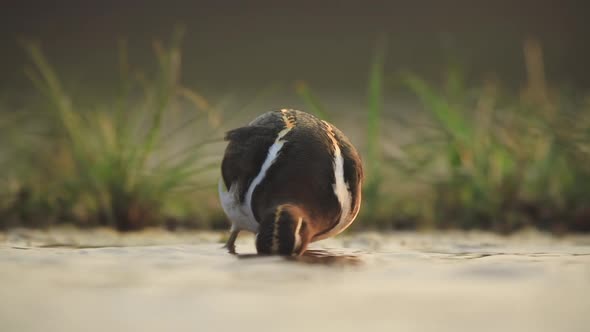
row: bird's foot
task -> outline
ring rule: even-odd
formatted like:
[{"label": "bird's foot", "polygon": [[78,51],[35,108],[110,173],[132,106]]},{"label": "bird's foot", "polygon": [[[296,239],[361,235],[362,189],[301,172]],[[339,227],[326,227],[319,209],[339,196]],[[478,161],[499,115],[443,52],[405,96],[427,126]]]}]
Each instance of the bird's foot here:
[{"label": "bird's foot", "polygon": [[227,249],[229,254],[235,255],[237,254],[235,248],[236,250],[235,244],[239,231],[232,231],[228,240],[224,246],[222,247],[225,249]]},{"label": "bird's foot", "polygon": [[229,254],[235,255],[237,254],[235,249],[236,249],[235,245],[229,245],[227,242],[222,248],[227,250]]}]

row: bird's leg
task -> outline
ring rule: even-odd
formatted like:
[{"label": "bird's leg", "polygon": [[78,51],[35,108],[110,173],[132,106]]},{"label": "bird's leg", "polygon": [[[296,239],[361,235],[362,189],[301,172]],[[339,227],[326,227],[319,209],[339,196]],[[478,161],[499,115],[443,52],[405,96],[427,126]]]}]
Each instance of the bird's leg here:
[{"label": "bird's leg", "polygon": [[239,231],[237,230],[232,230],[231,232],[228,240],[224,246],[228,251],[229,253],[234,255],[236,254],[235,247],[235,242],[239,233]]}]

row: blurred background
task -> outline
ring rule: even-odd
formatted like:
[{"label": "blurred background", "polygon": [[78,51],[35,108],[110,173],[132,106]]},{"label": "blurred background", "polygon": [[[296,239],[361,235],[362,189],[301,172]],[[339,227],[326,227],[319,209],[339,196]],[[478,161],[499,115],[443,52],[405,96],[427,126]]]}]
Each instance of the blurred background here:
[{"label": "blurred background", "polygon": [[274,1],[104,1],[93,3],[63,0],[55,1],[3,1],[0,17],[0,73],[0,227],[43,227],[69,223],[84,227],[105,226],[125,231],[148,227],[225,229],[228,225],[218,203],[216,194],[224,131],[244,124],[260,113],[279,108],[296,108],[316,114],[341,128],[361,151],[367,174],[362,212],[352,229],[482,229],[505,233],[532,227],[557,233],[590,230],[590,62],[588,6],[583,1],[501,1],[475,3],[471,1],[302,1],[281,3]]}]

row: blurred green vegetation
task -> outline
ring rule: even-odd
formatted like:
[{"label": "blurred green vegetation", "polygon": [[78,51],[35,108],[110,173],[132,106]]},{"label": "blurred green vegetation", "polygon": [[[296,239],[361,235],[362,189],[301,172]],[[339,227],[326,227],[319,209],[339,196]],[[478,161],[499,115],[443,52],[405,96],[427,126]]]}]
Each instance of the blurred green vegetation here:
[{"label": "blurred green vegetation", "polygon": [[[508,91],[496,80],[468,81],[459,66],[448,66],[441,84],[430,82],[413,73],[392,74],[385,71],[385,43],[379,43],[369,70],[363,146],[358,146],[363,154],[366,173],[361,214],[353,228],[406,229],[438,228],[484,229],[507,233],[527,226],[555,232],[590,231],[590,99],[551,86],[545,79],[541,47],[533,41],[525,43],[524,56],[528,79],[521,91]],[[154,43],[158,69],[151,75],[129,65],[125,44],[120,45],[120,79],[117,99],[84,104],[70,96],[38,46],[32,42],[24,45],[32,63],[27,73],[44,99],[33,99],[24,111],[0,113],[0,138],[4,142],[0,160],[0,226],[44,226],[62,223],[72,223],[81,227],[108,226],[127,231],[157,225],[209,228],[226,225],[217,201],[216,182],[223,145],[214,145],[220,143],[222,118],[219,111],[203,96],[182,86],[179,81],[181,60],[179,31],[168,47]],[[294,88],[311,113],[334,122],[334,114],[306,82],[299,80]],[[422,106],[419,113],[397,113],[385,107],[384,98],[400,87],[410,92]],[[398,131],[406,137],[391,136]]]},{"label": "blurred green vegetation", "polygon": [[[154,44],[158,67],[153,77],[147,77],[145,73],[130,69],[125,43],[120,44],[120,65],[121,79],[118,99],[89,105],[78,104],[65,92],[58,76],[45,58],[39,46],[34,43],[26,43],[25,48],[31,60],[27,73],[45,100],[33,109],[18,123],[21,130],[42,117],[42,132],[31,135],[12,133],[12,141],[17,142],[27,138],[31,140],[14,151],[9,151],[3,176],[6,183],[0,207],[0,219],[4,226],[16,225],[35,226],[66,222],[71,222],[81,226],[113,226],[122,232],[165,223],[171,226],[178,224],[206,227],[211,217],[211,202],[201,197],[204,187],[213,188],[214,181],[205,181],[202,175],[208,171],[217,169],[219,158],[208,156],[202,147],[217,140],[209,138],[219,124],[214,109],[204,97],[181,86],[179,82],[181,56],[180,47],[181,33],[179,29],[168,48],[158,42]],[[174,142],[180,139],[191,144],[185,147]],[[177,220],[188,217],[186,210],[191,210],[190,220]],[[204,123],[210,130],[200,130]]]}]

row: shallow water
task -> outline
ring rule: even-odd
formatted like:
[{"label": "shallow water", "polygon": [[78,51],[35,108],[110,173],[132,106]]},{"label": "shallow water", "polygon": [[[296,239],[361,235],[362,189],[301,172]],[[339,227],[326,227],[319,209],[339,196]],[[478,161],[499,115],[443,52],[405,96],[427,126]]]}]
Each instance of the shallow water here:
[{"label": "shallow water", "polygon": [[371,330],[424,331],[586,331],[590,328],[590,237],[555,238],[532,232],[506,238],[484,233],[383,234],[365,233],[339,237],[315,244],[310,253],[300,258],[258,257],[254,255],[253,238],[242,235],[238,242],[239,257],[226,254],[221,248],[222,233],[171,233],[152,231],[129,235],[122,235],[109,231],[80,232],[72,230],[55,230],[49,232],[15,231],[0,236],[0,331],[120,331],[127,330],[160,331],[164,330],[189,331],[201,330],[278,331],[323,330],[346,331]]}]

